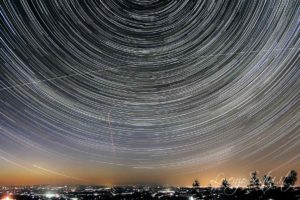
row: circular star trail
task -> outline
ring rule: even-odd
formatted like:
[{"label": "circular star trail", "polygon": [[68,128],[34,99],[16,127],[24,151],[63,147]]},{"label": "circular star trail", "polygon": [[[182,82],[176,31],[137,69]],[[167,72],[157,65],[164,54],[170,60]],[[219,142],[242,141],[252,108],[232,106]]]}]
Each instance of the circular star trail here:
[{"label": "circular star trail", "polygon": [[148,0],[82,1],[56,0],[50,1],[32,0],[16,1],[2,0],[0,4],[0,19],[1,35],[0,58],[1,70],[0,77],[1,117],[0,150],[21,157],[21,152],[16,153],[12,148],[16,148],[23,152],[36,152],[68,158],[139,168],[183,167],[231,161],[238,159],[246,163],[279,159],[286,162],[299,158],[299,125],[300,63],[299,59],[300,39],[300,4],[298,0],[259,1],[193,0]]}]

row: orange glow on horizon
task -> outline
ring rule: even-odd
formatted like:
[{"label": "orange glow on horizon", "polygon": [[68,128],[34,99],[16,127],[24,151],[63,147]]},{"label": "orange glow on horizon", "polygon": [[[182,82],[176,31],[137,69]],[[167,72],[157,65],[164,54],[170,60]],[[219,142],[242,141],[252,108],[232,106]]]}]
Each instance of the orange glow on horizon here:
[{"label": "orange glow on horizon", "polygon": [[[0,182],[0,186],[42,185],[75,185],[79,184],[86,185],[98,185],[109,186],[124,185],[147,184],[157,184],[184,187],[182,186],[191,186],[194,180],[198,179],[202,188],[210,185],[213,187],[217,187],[221,184],[222,178],[226,178],[232,186],[237,186],[244,187],[248,184],[250,177],[249,173],[253,170],[253,167],[242,167],[238,166],[232,167],[224,165],[204,171],[188,173],[191,169],[169,170],[147,170],[147,169],[138,171],[130,168],[114,168],[113,170],[109,168],[98,168],[95,166],[84,166],[80,169],[73,167],[57,167],[44,164],[49,170],[46,171],[39,168],[35,168],[31,171],[21,170],[16,167],[4,167],[0,173],[1,178]],[[295,168],[291,165],[286,168],[271,173],[272,178],[276,178],[276,182],[279,182],[282,176],[286,176],[289,170]],[[267,170],[262,170],[259,174],[260,179],[262,179],[263,175],[268,174]],[[88,181],[82,181],[79,179],[74,179],[75,176]],[[7,200],[5,195],[0,200]],[[32,172],[40,172],[42,171],[44,175]],[[300,183],[298,179],[297,186]],[[260,169],[264,167],[256,167]],[[224,175],[219,176],[220,173]]]}]

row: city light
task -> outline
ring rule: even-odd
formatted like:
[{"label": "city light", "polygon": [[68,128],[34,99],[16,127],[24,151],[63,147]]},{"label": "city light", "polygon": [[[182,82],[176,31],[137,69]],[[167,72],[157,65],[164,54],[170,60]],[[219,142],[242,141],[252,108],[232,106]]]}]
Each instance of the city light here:
[{"label": "city light", "polygon": [[9,196],[5,196],[5,197],[0,200],[12,200]]},{"label": "city light", "polygon": [[44,196],[47,198],[59,197],[59,195],[57,194],[50,193],[46,193]]}]

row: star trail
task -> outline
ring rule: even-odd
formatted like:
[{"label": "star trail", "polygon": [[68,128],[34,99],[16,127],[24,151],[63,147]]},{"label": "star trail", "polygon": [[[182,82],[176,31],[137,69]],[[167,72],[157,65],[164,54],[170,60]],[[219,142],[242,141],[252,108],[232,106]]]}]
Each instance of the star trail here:
[{"label": "star trail", "polygon": [[[54,175],[75,180],[91,180],[86,171],[101,171],[97,181],[102,181],[101,174],[109,173],[103,179],[115,180],[118,173],[125,169],[132,176],[141,176],[145,173],[154,177],[164,177],[164,173],[169,170],[178,176],[199,176],[204,171],[209,174],[218,171],[225,171],[233,174],[240,169],[253,169],[286,171],[293,167],[299,167],[300,135],[300,80],[300,0],[294,0],[163,0],[87,0],[81,1],[61,0],[1,0],[0,5],[0,155],[2,174],[14,174],[13,170],[26,170],[32,172],[34,177]],[[244,171],[239,174],[247,176]]]}]

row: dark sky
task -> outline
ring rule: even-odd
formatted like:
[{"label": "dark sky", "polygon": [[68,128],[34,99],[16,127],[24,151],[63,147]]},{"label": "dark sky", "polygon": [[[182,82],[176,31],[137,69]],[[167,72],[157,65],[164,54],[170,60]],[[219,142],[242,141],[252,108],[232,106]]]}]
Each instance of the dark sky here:
[{"label": "dark sky", "polygon": [[300,170],[300,103],[300,58],[300,4],[298,0],[238,0],[234,1],[208,0],[96,0],[84,1],[62,0],[19,0],[1,0],[0,5],[0,175],[0,184],[71,183],[123,184],[128,183],[164,183],[188,186],[196,176],[206,185],[220,173],[225,173],[225,177],[247,178],[252,170],[259,170],[262,175],[269,172],[278,179],[292,169]]}]

